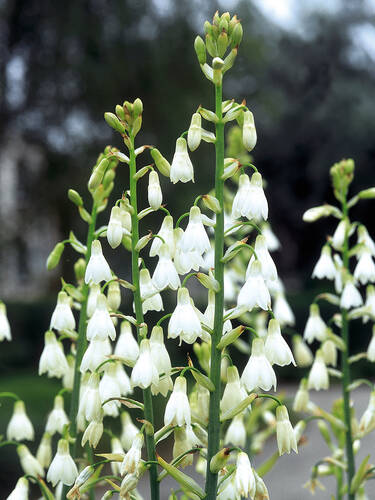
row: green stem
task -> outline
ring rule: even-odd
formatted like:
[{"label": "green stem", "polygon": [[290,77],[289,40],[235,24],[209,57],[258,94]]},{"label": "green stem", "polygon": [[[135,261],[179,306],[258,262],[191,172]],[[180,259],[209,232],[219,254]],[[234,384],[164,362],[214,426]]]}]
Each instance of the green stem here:
[{"label": "green stem", "polygon": [[[137,180],[133,177],[136,173],[136,160],[134,144],[134,136],[130,133],[130,146],[129,150],[130,160],[129,164],[130,174],[130,201],[133,208],[133,212],[131,216],[132,228],[131,247],[132,245],[132,282],[135,288],[134,292],[134,299],[136,318],[138,326],[144,322],[143,316],[142,305],[140,291],[139,268],[138,266],[139,252],[135,249],[139,239],[139,226],[137,202]],[[160,500],[157,465],[154,463],[150,467],[150,482],[151,500]],[[153,425],[153,408],[151,391],[150,387],[144,390],[143,389],[144,418]],[[152,462],[156,461],[156,457],[154,436],[146,433],[145,437],[148,460]],[[138,344],[142,339],[139,327],[137,327],[137,332]]]},{"label": "green stem", "polygon": [[[346,347],[342,352],[341,357],[342,381],[342,388],[344,404],[344,417],[347,430],[345,435],[346,441],[347,474],[348,488],[348,500],[354,500],[354,494],[350,493],[350,487],[355,471],[355,466],[353,448],[353,443],[350,406],[350,392],[348,388],[351,379],[350,375],[349,352],[349,330],[348,313],[346,309],[342,308],[341,310],[342,320],[341,335]],[[344,268],[350,272],[349,267],[349,238],[348,231],[346,231],[342,254]],[[348,211],[346,195],[342,203],[343,217],[347,219]]]},{"label": "green stem", "polygon": [[219,451],[220,439],[220,414],[221,380],[220,372],[221,368],[221,353],[217,346],[221,338],[223,329],[224,289],[224,265],[221,260],[224,252],[224,198],[223,194],[224,182],[221,178],[224,170],[224,125],[222,121],[222,85],[215,85],[215,109],[218,120],[215,126],[216,130],[216,140],[215,144],[216,156],[215,187],[215,196],[219,202],[221,210],[216,216],[215,239],[215,278],[218,282],[220,286],[220,291],[215,294],[215,303],[214,326],[211,341],[211,361],[210,378],[215,387],[215,391],[210,393],[208,437],[207,460],[206,487],[206,500],[216,500],[216,493],[218,476],[210,471],[210,462],[212,457]]},{"label": "green stem", "polygon": [[[74,373],[74,380],[70,406],[70,428],[69,432],[71,437],[74,438],[70,451],[73,459],[76,457],[77,449],[77,419],[79,404],[79,400],[81,377],[80,367],[83,355],[87,346],[86,332],[87,314],[87,305],[89,290],[89,284],[83,283],[82,292],[83,299],[80,313],[78,329],[78,337],[76,345],[76,355]],[[86,268],[91,256],[91,247],[94,237],[97,213],[97,207],[95,201],[93,203],[90,222],[88,230],[86,246],[87,249],[85,258]],[[64,486],[62,491],[61,500],[65,500],[69,488],[68,486]],[[94,492],[90,490],[90,500],[94,499]]]}]

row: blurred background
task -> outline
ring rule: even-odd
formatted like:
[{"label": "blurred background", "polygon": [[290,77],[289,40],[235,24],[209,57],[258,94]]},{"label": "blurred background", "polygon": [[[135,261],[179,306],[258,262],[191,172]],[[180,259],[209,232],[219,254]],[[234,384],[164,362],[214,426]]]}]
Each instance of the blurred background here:
[{"label": "blurred background", "polygon": [[[375,127],[375,3],[371,0],[332,0],[328,1],[268,0],[179,1],[167,0],[88,0],[60,2],[29,0],[0,0],[0,298],[7,303],[14,341],[2,344],[0,354],[0,390],[14,390],[27,400],[30,415],[42,431],[44,423],[42,417],[50,407],[58,382],[36,377],[38,359],[60,285],[59,276],[72,280],[73,253],[65,252],[59,270],[47,274],[45,266],[46,257],[57,241],[65,238],[72,227],[78,236],[84,233],[84,226],[66,195],[69,186],[75,188],[87,199],[86,182],[98,154],[109,143],[121,148],[119,137],[104,123],[103,114],[125,99],[142,98],[144,104],[143,129],[137,142],[156,145],[168,159],[172,159],[176,137],[189,126],[191,115],[200,104],[208,108],[213,106],[212,86],[202,75],[193,48],[194,36],[203,32],[203,22],[218,9],[238,14],[244,29],[244,37],[235,66],[225,79],[224,96],[240,101],[244,98],[255,116],[259,141],[253,153],[255,163],[266,179],[272,227],[283,245],[275,259],[297,319],[296,329],[302,331],[308,312],[308,305],[320,286],[309,278],[327,233],[331,235],[335,228],[332,220],[309,225],[302,222],[302,214],[309,207],[332,201],[328,170],[333,163],[348,156],[355,159],[357,170],[352,192],[374,185]],[[170,211],[178,217],[197,195],[212,188],[213,166],[211,146],[205,145],[192,155],[196,173],[196,183],[193,189],[179,189],[164,181],[163,190]],[[370,233],[375,234],[374,204],[369,200],[353,210],[353,215],[367,225]],[[12,469],[3,454],[0,464],[0,485]],[[354,350],[363,350],[369,341],[368,333],[356,336]],[[8,404],[1,408],[0,423],[3,431],[11,411]],[[122,254],[119,271],[124,276],[128,273],[129,263]],[[107,211],[99,223],[106,223]],[[285,371],[286,378],[294,373]]]}]

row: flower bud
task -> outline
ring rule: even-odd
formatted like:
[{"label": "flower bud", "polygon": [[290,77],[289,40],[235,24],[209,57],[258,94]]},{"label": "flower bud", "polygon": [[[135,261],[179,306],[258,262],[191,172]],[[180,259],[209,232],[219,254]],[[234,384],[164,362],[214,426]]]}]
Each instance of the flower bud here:
[{"label": "flower bud", "polygon": [[226,464],[229,458],[230,453],[230,449],[228,448],[224,448],[218,452],[211,458],[210,465],[210,472],[214,474],[218,473]]},{"label": "flower bud", "polygon": [[148,194],[148,200],[150,207],[154,210],[158,210],[162,203],[162,193],[160,185],[159,177],[156,171],[152,170],[149,175]]},{"label": "flower bud", "polygon": [[69,189],[68,192],[68,196],[69,200],[77,206],[77,207],[82,206],[83,206],[83,202],[82,198],[77,191],[73,190],[74,189]]},{"label": "flower bud", "polygon": [[102,181],[106,170],[109,164],[109,160],[105,158],[103,158],[100,162],[98,166],[95,167],[91,175],[88,183],[88,187],[90,191],[93,191],[98,188]]},{"label": "flower bud", "polygon": [[248,151],[252,151],[256,144],[257,140],[257,136],[254,121],[254,117],[251,111],[248,110],[244,112],[243,133],[242,137],[243,143],[245,147]]},{"label": "flower bud", "polygon": [[118,281],[111,281],[109,285],[108,284],[107,302],[109,306],[112,311],[116,311],[119,309],[121,302],[121,296],[120,285]]},{"label": "flower bud", "polygon": [[116,115],[112,113],[108,112],[107,111],[104,115],[105,120],[110,127],[122,134],[125,132],[125,128],[121,123]]},{"label": "flower bud", "polygon": [[78,281],[82,280],[84,278],[86,266],[85,260],[82,258],[81,258],[77,260],[74,265],[74,271],[77,282]]},{"label": "flower bud", "polygon": [[210,56],[213,57],[217,56],[217,47],[212,35],[209,33],[207,33],[205,38],[206,42],[205,45]]},{"label": "flower bud", "polygon": [[298,453],[296,438],[293,429],[289,420],[287,408],[283,405],[276,407],[276,417],[277,421],[276,425],[277,443],[278,443],[279,455],[286,453],[290,453],[291,449]]},{"label": "flower bud", "polygon": [[168,161],[163,157],[158,149],[152,147],[151,151],[151,155],[154,161],[156,166],[161,174],[167,177],[169,177],[171,167]]},{"label": "flower bud", "polygon": [[51,270],[55,268],[58,264],[64,250],[64,243],[60,242],[56,244],[56,245],[52,251],[48,256],[46,264],[47,270]]},{"label": "flower bud", "polygon": [[238,22],[234,27],[231,36],[231,47],[234,48],[239,46],[242,40],[243,35],[243,31],[242,26],[240,22]]},{"label": "flower bud", "polygon": [[143,104],[140,98],[136,98],[133,104],[133,109],[134,117],[136,118],[143,113]]},{"label": "flower bud", "polygon": [[221,212],[221,207],[219,202],[216,197],[207,194],[202,196],[202,199],[206,207],[213,211],[216,215],[217,214]]},{"label": "flower bud", "polygon": [[194,42],[194,48],[200,65],[201,64],[205,64],[206,62],[206,48],[205,44],[203,40],[200,36],[197,36]]},{"label": "flower bud", "polygon": [[114,249],[118,247],[121,243],[123,235],[122,221],[121,212],[121,208],[117,206],[112,207],[110,218],[107,229],[107,239],[110,246]]},{"label": "flower bud", "polygon": [[201,115],[198,113],[194,113],[192,116],[191,123],[188,132],[188,136],[187,140],[190,150],[193,151],[197,149],[201,141],[201,135],[202,137],[201,130]]},{"label": "flower bud", "polygon": [[332,215],[340,219],[342,215],[340,210],[338,208],[331,205],[326,204],[321,206],[311,208],[306,211],[303,215],[303,220],[306,222],[314,222],[323,217],[327,217]]},{"label": "flower bud", "polygon": [[219,57],[214,57],[212,64],[213,66],[213,83],[217,86],[221,85],[222,83],[222,70],[224,63],[224,61]]},{"label": "flower bud", "polygon": [[222,31],[219,36],[217,40],[217,44],[218,52],[219,57],[223,57],[227,49],[228,45],[228,36],[226,32],[224,31]]}]

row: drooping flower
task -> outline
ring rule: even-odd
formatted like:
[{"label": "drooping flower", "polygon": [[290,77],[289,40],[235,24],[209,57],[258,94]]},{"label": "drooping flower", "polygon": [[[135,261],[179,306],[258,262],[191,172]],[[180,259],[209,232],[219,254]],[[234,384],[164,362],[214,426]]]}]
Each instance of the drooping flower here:
[{"label": "drooping flower", "polygon": [[158,210],[162,203],[162,193],[160,185],[159,177],[156,171],[152,170],[149,175],[148,192],[148,200],[150,207],[154,210]]},{"label": "drooping flower", "polygon": [[6,311],[6,307],[4,303],[0,301],[0,341],[4,340],[5,339],[9,341],[11,340],[11,332],[10,325],[8,320]]},{"label": "drooping flower", "polygon": [[90,319],[87,326],[87,339],[90,341],[94,339],[106,340],[108,337],[112,340],[114,340],[116,336],[116,331],[109,313],[107,307],[107,300],[104,294],[102,292],[97,299],[97,305],[96,309],[94,313]]},{"label": "drooping flower", "polygon": [[38,372],[40,376],[41,375],[47,372],[48,377],[55,377],[60,378],[68,372],[69,368],[67,360],[64,354],[63,347],[61,343],[57,341],[55,334],[51,331],[47,331],[45,334],[45,346],[42,352],[39,363],[39,368]]},{"label": "drooping flower", "polygon": [[249,312],[250,311],[256,306],[257,306],[265,310],[269,310],[271,302],[270,294],[262,276],[262,267],[259,260],[254,260],[251,265],[249,270],[249,274],[244,285],[242,287],[238,295],[237,306],[245,306]]},{"label": "drooping flower", "polygon": [[308,378],[308,388],[317,390],[324,389],[328,389],[329,385],[329,378],[327,369],[324,360],[322,351],[319,348],[316,353],[314,362],[310,371]]},{"label": "drooping flower", "polygon": [[238,413],[232,420],[226,432],[224,442],[227,445],[232,444],[233,446],[237,446],[244,447],[246,443],[246,429],[243,420],[243,415]]},{"label": "drooping flower", "polygon": [[175,290],[180,286],[181,282],[175,267],[172,261],[169,249],[166,244],[162,244],[160,251],[159,260],[154,272],[152,279],[153,284],[158,291],[161,291],[168,287]]},{"label": "drooping flower", "polygon": [[[102,404],[109,399],[114,397],[120,398],[121,394],[120,387],[117,380],[117,368],[115,362],[107,363],[104,367],[104,374],[99,384],[99,392],[101,399]],[[119,413],[119,409],[120,405],[119,401],[113,400],[108,402],[102,406],[104,414],[113,417],[117,417]]]},{"label": "drooping flower", "polygon": [[309,401],[309,395],[307,385],[307,381],[304,377],[301,381],[299,388],[296,393],[294,400],[293,407],[293,411],[298,412],[302,412],[307,411],[307,409]]},{"label": "drooping flower", "polygon": [[229,366],[227,369],[227,381],[220,404],[220,408],[222,413],[224,413],[234,408],[241,403],[242,400],[247,396],[246,391],[242,388],[238,371],[236,366]]},{"label": "drooping flower", "polygon": [[109,339],[107,338],[103,340],[95,338],[89,343],[81,362],[80,369],[81,373],[89,371],[94,372],[98,366],[106,360],[112,351],[111,345]]},{"label": "drooping flower", "polygon": [[310,366],[313,362],[313,356],[311,350],[300,335],[293,335],[293,344],[294,356],[298,367],[305,367]]},{"label": "drooping flower", "polygon": [[92,420],[87,427],[83,435],[81,443],[82,448],[88,442],[91,447],[96,448],[103,434],[103,421],[101,417],[97,420]]},{"label": "drooping flower", "polygon": [[150,342],[148,339],[142,339],[140,346],[140,353],[137,361],[132,371],[131,376],[131,383],[133,387],[137,386],[143,389],[145,389],[153,384],[157,384],[159,379],[158,372],[151,355]]},{"label": "drooping flower", "polygon": [[353,307],[358,307],[363,304],[363,300],[361,295],[354,283],[353,278],[349,276],[344,287],[341,297],[340,302],[340,306],[345,309],[349,309]]},{"label": "drooping flower", "polygon": [[187,144],[185,138],[179,137],[176,142],[176,148],[172,162],[171,167],[170,174],[170,178],[173,184],[174,184],[180,181],[184,183],[191,181],[195,182],[194,181],[194,169],[187,150]]},{"label": "drooping flower", "polygon": [[53,436],[57,432],[62,435],[64,430],[65,425],[69,424],[69,420],[65,412],[64,407],[64,398],[60,395],[56,395],[54,402],[54,407],[47,418],[46,431],[49,435]]},{"label": "drooping flower", "polygon": [[295,323],[295,318],[292,310],[290,306],[287,301],[283,292],[276,292],[274,299],[273,310],[275,317],[279,322],[281,326],[288,325],[293,326]]},{"label": "drooping flower", "polygon": [[68,441],[64,439],[60,439],[58,443],[58,447],[57,452],[49,468],[47,475],[47,480],[51,482],[54,487],[59,481],[66,485],[72,485],[78,475],[78,471],[73,459],[70,455],[69,450],[69,445]]},{"label": "drooping flower", "polygon": [[126,454],[122,463],[120,471],[122,475],[130,473],[134,473],[137,469],[141,458],[141,450],[143,445],[144,439],[142,433],[138,433],[135,437],[134,441],[133,441],[132,445]]},{"label": "drooping flower", "polygon": [[203,223],[200,209],[196,206],[192,206],[190,209],[189,220],[188,224],[184,233],[178,243],[180,250],[185,253],[196,252],[200,255],[207,251],[211,248],[209,239],[205,230]]},{"label": "drooping flower", "polygon": [[240,496],[253,498],[255,494],[256,490],[256,484],[254,474],[250,462],[248,455],[244,452],[239,452],[237,456],[235,476],[235,483],[236,491]]},{"label": "drooping flower", "polygon": [[332,258],[331,249],[328,245],[324,245],[319,259],[316,264],[313,271],[312,276],[314,278],[322,279],[326,278],[331,280],[335,279],[337,271],[334,262]]},{"label": "drooping flower", "polygon": [[251,355],[242,375],[241,380],[247,391],[250,392],[258,387],[266,391],[270,390],[273,385],[275,391],[276,389],[276,376],[272,367],[265,354],[264,341],[259,338],[255,338],[252,343],[252,350]]},{"label": "drooping flower", "polygon": [[189,403],[188,398],[186,392],[186,380],[183,376],[178,376],[175,380],[174,387],[172,392],[170,396],[165,410],[164,421],[165,425],[173,424],[179,426],[186,425],[190,426],[191,422],[191,412]]},{"label": "drooping flower", "polygon": [[27,474],[35,477],[39,476],[44,478],[44,472],[43,468],[36,458],[32,455],[27,446],[23,445],[19,445],[17,448],[17,452],[19,456],[22,469]]},{"label": "drooping flower", "polygon": [[280,456],[285,453],[289,454],[291,450],[292,450],[298,453],[296,438],[294,433],[293,428],[290,422],[287,408],[283,405],[276,407],[276,421],[277,419],[276,427],[277,441],[279,453]]},{"label": "drooping flower", "polygon": [[[272,281],[277,279],[277,270],[273,260],[268,250],[266,239],[264,235],[258,235],[255,242],[255,252],[257,257],[261,264],[261,272],[264,280],[268,280]],[[248,265],[246,273],[246,277],[249,276],[252,263],[254,261],[254,257],[252,257]]]},{"label": "drooping flower", "polygon": [[304,334],[304,338],[308,343],[312,343],[315,339],[321,342],[325,340],[327,333],[326,335],[327,326],[320,316],[320,310],[318,304],[314,303],[310,305],[310,314],[305,327]]},{"label": "drooping flower", "polygon": [[13,414],[8,424],[7,431],[7,439],[10,440],[22,441],[23,440],[34,440],[34,429],[32,424],[26,413],[24,401],[18,400],[14,404]]},{"label": "drooping flower", "polygon": [[187,142],[189,147],[191,151],[195,151],[198,148],[202,138],[201,117],[200,113],[193,113],[190,125],[188,132]]},{"label": "drooping flower", "polygon": [[99,389],[100,376],[97,372],[93,372],[90,377],[88,381],[87,386],[83,388],[83,392],[80,398],[79,414],[83,415],[89,423],[90,421],[100,419],[102,410]]},{"label": "drooping flower", "polygon": [[163,310],[163,303],[161,295],[153,283],[148,269],[144,268],[140,270],[140,288],[142,303],[142,310],[144,315],[149,311],[159,311]]},{"label": "drooping flower", "polygon": [[280,326],[276,319],[270,319],[268,326],[268,333],[265,340],[265,353],[267,358],[271,364],[276,364],[280,366],[284,366],[292,363],[295,367],[296,365],[294,358],[289,346],[281,335]]},{"label": "drooping flower", "polygon": [[130,449],[133,441],[134,441],[135,437],[139,432],[139,430],[134,424],[131,419],[131,415],[125,411],[121,413],[122,430],[121,439],[121,443],[126,451]]},{"label": "drooping flower", "polygon": [[375,265],[373,260],[369,249],[365,247],[361,252],[357,265],[354,271],[354,278],[364,285],[370,282],[375,282]]},{"label": "drooping flower", "polygon": [[66,330],[75,330],[75,321],[70,305],[70,299],[68,295],[63,291],[59,291],[58,297],[57,304],[51,318],[50,329],[55,329],[59,331]]},{"label": "drooping flower", "polygon": [[86,269],[85,276],[85,283],[93,283],[97,284],[103,281],[109,281],[112,277],[109,265],[103,255],[102,250],[101,244],[99,240],[93,240],[91,247],[91,256]]},{"label": "drooping flower", "polygon": [[254,121],[254,117],[252,111],[246,110],[243,115],[243,119],[242,140],[245,147],[249,152],[253,150],[256,144],[257,140],[257,135]]},{"label": "drooping flower", "polygon": [[29,485],[28,480],[24,477],[22,477],[18,479],[18,480],[15,487],[6,500],[28,500],[29,498]]},{"label": "drooping flower", "polygon": [[128,321],[124,320],[121,324],[121,330],[120,335],[117,341],[114,353],[117,356],[123,359],[124,363],[130,366],[134,366],[139,356],[139,346],[133,335],[131,325]]},{"label": "drooping flower", "polygon": [[198,337],[201,337],[202,331],[201,323],[191,302],[188,288],[182,287],[178,289],[177,300],[177,305],[170,319],[168,327],[168,338],[176,338],[180,335],[180,339],[190,344],[194,343]]},{"label": "drooping flower", "polygon": [[122,213],[121,207],[117,206],[112,207],[110,218],[107,229],[107,240],[110,246],[114,249],[118,247],[121,243],[123,237],[122,216],[121,211]]},{"label": "drooping flower", "polygon": [[175,246],[174,237],[173,220],[172,216],[168,215],[164,217],[164,218],[160,228],[157,234],[159,237],[153,239],[151,246],[149,255],[152,257],[160,255],[162,245],[164,241],[168,248],[170,253],[170,255],[174,256]]},{"label": "drooping flower", "polygon": [[42,437],[41,441],[37,450],[36,457],[39,463],[45,468],[49,467],[50,464],[52,459],[52,450],[51,437],[49,433],[45,432]]}]

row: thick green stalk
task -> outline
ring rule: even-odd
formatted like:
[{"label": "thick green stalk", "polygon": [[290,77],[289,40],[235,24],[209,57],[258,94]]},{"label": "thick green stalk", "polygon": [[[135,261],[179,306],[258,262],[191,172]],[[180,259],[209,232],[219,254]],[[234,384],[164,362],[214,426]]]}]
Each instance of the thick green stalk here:
[{"label": "thick green stalk", "polygon": [[[353,442],[351,421],[350,400],[350,392],[348,389],[351,379],[350,375],[349,354],[349,330],[348,313],[346,309],[342,308],[341,311],[342,320],[341,335],[346,347],[346,349],[342,351],[341,359],[342,379],[342,387],[344,406],[344,416],[347,429],[345,437],[346,439],[347,476],[348,486],[348,500],[354,500],[355,495],[350,493],[350,487],[352,479],[355,473],[355,466],[353,448]],[[342,254],[344,268],[350,272],[349,267],[349,240],[348,229],[345,235],[345,237]],[[343,215],[346,219],[348,215],[348,209],[346,200],[346,196],[342,204]]]},{"label": "thick green stalk", "polygon": [[[132,227],[132,283],[135,287],[134,294],[134,300],[137,325],[143,324],[143,317],[142,304],[140,292],[139,271],[138,258],[139,260],[139,253],[135,248],[139,238],[139,226],[137,204],[137,182],[134,178],[136,171],[136,161],[134,143],[134,137],[130,135],[131,146],[129,149],[130,163],[129,161],[130,177],[130,201],[134,211],[131,215]],[[153,409],[151,388],[143,389],[144,418],[153,425]],[[159,500],[160,496],[159,491],[159,483],[157,479],[158,475],[157,470],[157,466],[154,462],[150,467],[150,482],[151,500]],[[145,433],[145,437],[148,460],[156,462],[156,458],[154,436]],[[137,327],[137,334],[138,344],[142,340],[139,327]]]},{"label": "thick green stalk", "polygon": [[221,370],[221,351],[216,348],[222,336],[223,326],[224,292],[224,265],[221,260],[223,256],[224,244],[224,215],[223,196],[224,182],[221,178],[224,168],[224,125],[222,122],[222,85],[215,85],[215,108],[216,114],[219,120],[216,124],[216,141],[215,145],[216,155],[215,190],[215,195],[220,204],[221,212],[216,215],[215,236],[215,279],[220,283],[220,291],[215,294],[215,308],[213,333],[211,339],[211,360],[210,377],[215,386],[215,391],[210,393],[208,436],[206,487],[207,500],[216,500],[217,481],[218,475],[210,472],[210,462],[212,457],[219,451],[220,441],[220,426]]},{"label": "thick green stalk", "polygon": [[[77,417],[79,405],[79,400],[81,377],[80,367],[83,356],[87,346],[86,332],[87,314],[87,305],[89,290],[88,284],[84,283],[82,289],[83,300],[81,306],[78,329],[78,336],[76,348],[76,355],[74,371],[74,379],[70,407],[70,427],[69,431],[70,435],[74,440],[71,446],[71,455],[73,459],[76,457],[77,449]],[[91,246],[94,236],[97,214],[97,207],[94,200],[92,208],[91,217],[88,230],[86,245],[87,249],[85,258],[86,268],[91,255]],[[66,500],[66,494],[70,487],[64,486],[62,492],[61,500]],[[90,500],[94,499],[94,492],[90,492]]]}]

